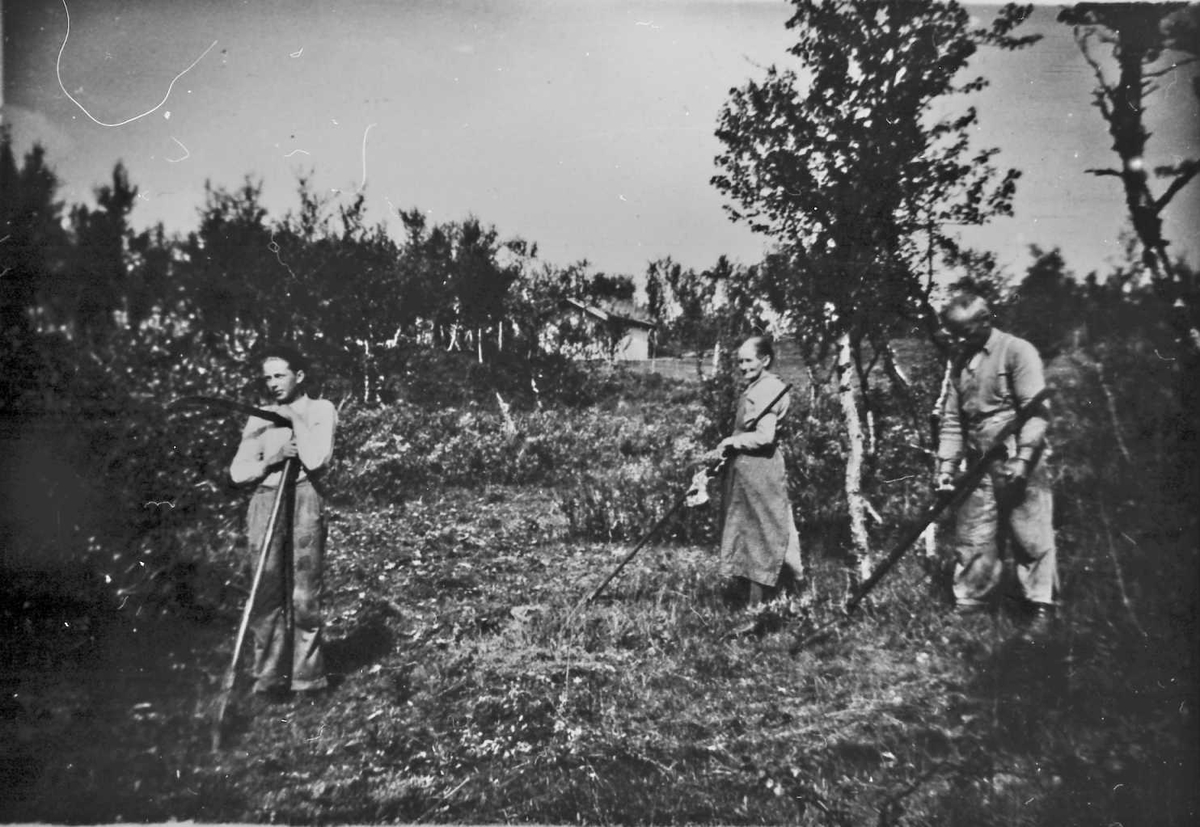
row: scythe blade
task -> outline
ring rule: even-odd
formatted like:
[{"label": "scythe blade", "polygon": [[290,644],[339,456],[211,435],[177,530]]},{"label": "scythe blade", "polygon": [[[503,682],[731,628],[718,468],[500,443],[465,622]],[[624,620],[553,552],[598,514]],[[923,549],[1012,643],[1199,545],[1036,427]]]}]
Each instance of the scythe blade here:
[{"label": "scythe blade", "polygon": [[202,408],[241,413],[258,417],[281,427],[291,427],[292,423],[287,419],[277,413],[243,403],[218,397],[202,396],[186,396],[172,402],[165,408],[169,411],[176,411],[186,408]]}]

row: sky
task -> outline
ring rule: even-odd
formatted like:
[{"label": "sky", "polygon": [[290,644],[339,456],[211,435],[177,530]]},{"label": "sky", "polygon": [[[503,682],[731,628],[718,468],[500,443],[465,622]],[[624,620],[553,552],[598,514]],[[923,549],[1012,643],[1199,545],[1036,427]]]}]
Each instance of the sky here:
[{"label": "sky", "polygon": [[[537,243],[541,259],[563,266],[586,258],[598,272],[641,274],[649,261],[665,256],[701,270],[723,254],[746,265],[759,261],[770,240],[730,221],[710,180],[720,145],[712,132],[730,88],[762,76],[767,65],[787,63],[789,4],[780,0],[53,0],[0,0],[3,5],[3,105],[0,116],[22,154],[37,140],[45,146],[67,204],[88,203],[120,159],[140,193],[131,221],[137,229],[162,221],[170,232],[195,229],[206,185],[236,189],[247,176],[262,183],[264,205],[277,217],[296,208],[299,175],[336,200],[364,190],[370,221],[385,221],[401,236],[396,210],[421,209],[436,223],[476,216],[503,235]],[[1042,42],[1018,52],[980,51],[972,68],[992,81],[989,88],[952,104],[981,111],[974,147],[999,147],[998,163],[1023,170],[1013,216],[963,233],[965,242],[995,252],[1010,273],[1024,272],[1032,245],[1059,249],[1078,276],[1120,260],[1126,217],[1119,180],[1088,175],[1087,168],[1113,166],[1111,140],[1090,96],[1095,82],[1067,27],[1053,21],[1058,6],[1040,6],[1021,32],[1044,34]],[[1151,165],[1200,154],[1200,111],[1187,78],[1168,76],[1148,112]],[[1200,265],[1200,183],[1198,178],[1179,194],[1166,216],[1165,236]],[[988,7],[969,6],[974,14],[988,19]]]}]

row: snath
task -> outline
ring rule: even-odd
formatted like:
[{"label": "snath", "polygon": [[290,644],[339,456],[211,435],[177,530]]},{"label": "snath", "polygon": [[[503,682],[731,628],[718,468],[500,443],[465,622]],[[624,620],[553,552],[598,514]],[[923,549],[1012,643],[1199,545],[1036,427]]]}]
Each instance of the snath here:
[{"label": "snath", "polygon": [[904,531],[889,554],[862,583],[845,605],[843,612],[810,633],[796,640],[790,650],[793,655],[830,631],[839,624],[848,620],[860,604],[930,525],[949,507],[960,503],[980,483],[991,466],[1005,454],[1007,441],[1032,417],[1040,412],[1052,392],[1046,387],[1035,395],[996,435],[991,445],[948,490],[937,492],[931,504]]},{"label": "snath", "polygon": [[[577,605],[576,609],[595,600],[605,588],[649,541],[674,515],[684,504],[697,505],[707,501],[706,489],[708,483],[726,464],[731,454],[727,451],[718,462],[707,464],[696,474],[691,485],[676,501],[663,517],[659,519],[643,537],[626,555],[614,569],[596,588]],[[745,428],[751,432],[757,425],[792,388],[792,384],[787,384],[783,388]]]},{"label": "snath", "polygon": [[[289,506],[289,500],[301,465],[295,458],[285,460],[280,484],[275,494],[250,589],[235,638],[231,661],[223,677],[220,690],[212,711],[212,748],[214,752],[221,749],[224,735],[225,720],[235,684],[238,665],[245,642],[255,603],[264,574],[269,552],[280,523]],[[169,412],[191,407],[242,413],[261,418],[281,427],[291,427],[291,421],[274,412],[231,400],[216,397],[192,396],[179,399],[167,406]],[[290,599],[285,608],[285,626],[287,639],[291,640],[293,623],[292,608]],[[290,594],[290,587],[285,587],[285,593]],[[289,574],[285,567],[285,577]]]}]

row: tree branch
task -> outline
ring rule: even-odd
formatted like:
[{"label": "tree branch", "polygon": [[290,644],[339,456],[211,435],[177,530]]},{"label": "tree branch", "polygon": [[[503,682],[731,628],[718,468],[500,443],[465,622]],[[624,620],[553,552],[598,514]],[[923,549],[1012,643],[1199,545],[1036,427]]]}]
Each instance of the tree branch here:
[{"label": "tree branch", "polygon": [[1156,213],[1161,212],[1179,190],[1186,186],[1190,181],[1200,170],[1200,161],[1190,161],[1177,175],[1159,199],[1154,202],[1154,209]]},{"label": "tree branch", "polygon": [[1193,57],[1174,63],[1170,66],[1158,71],[1145,71],[1144,76],[1150,78],[1155,78],[1164,76],[1180,68],[1187,66],[1200,60],[1200,58]]}]

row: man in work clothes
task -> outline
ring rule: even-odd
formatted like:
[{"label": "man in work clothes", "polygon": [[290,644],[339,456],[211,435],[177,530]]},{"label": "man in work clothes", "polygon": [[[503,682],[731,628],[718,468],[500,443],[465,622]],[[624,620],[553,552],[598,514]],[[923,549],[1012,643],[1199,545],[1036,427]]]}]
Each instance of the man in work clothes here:
[{"label": "man in work clothes", "polygon": [[[1001,551],[1006,539],[1011,537],[1017,578],[1029,614],[1028,637],[1038,637],[1050,631],[1057,574],[1050,480],[1045,460],[1048,413],[1043,404],[1008,441],[1006,452],[965,500],[957,513],[953,591],[958,612],[968,614],[988,610],[1003,570]],[[1042,361],[1032,343],[994,328],[989,307],[978,295],[962,294],[953,298],[942,314],[944,326],[951,337],[954,349],[946,391],[938,457],[938,488],[949,489],[964,457],[973,463],[991,446],[997,433],[1045,387]]]},{"label": "man in work clothes", "polygon": [[[261,549],[278,487],[283,483],[284,461],[295,457],[299,463],[292,503],[282,511],[268,555],[251,621],[255,644],[254,692],[277,696],[290,692],[315,692],[327,687],[321,644],[321,599],[324,547],[324,500],[317,480],[331,462],[337,411],[328,400],[310,398],[303,387],[308,364],[298,352],[282,347],[266,351],[261,359],[263,380],[276,403],[267,409],[291,421],[291,427],[282,427],[252,415],[246,424],[229,475],[235,484],[258,483],[247,510],[247,534],[253,554]],[[293,628],[290,641],[287,634],[289,609]]]}]

